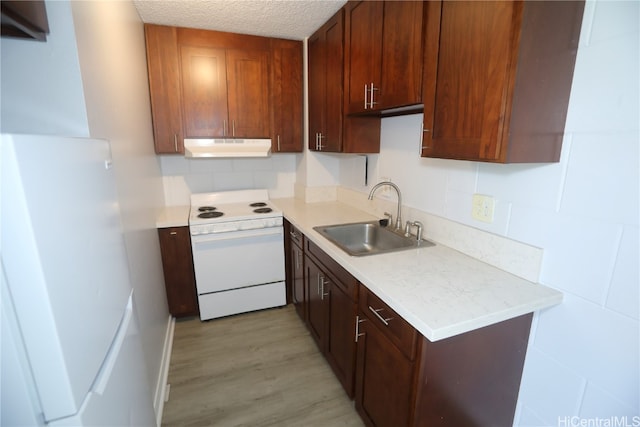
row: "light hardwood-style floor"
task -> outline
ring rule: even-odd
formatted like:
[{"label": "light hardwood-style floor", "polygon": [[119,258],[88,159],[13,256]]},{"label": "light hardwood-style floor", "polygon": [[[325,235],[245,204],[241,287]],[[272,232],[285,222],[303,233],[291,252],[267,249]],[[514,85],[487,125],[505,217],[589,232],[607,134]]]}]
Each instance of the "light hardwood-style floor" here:
[{"label": "light hardwood-style floor", "polygon": [[286,308],[260,311],[204,322],[197,319],[176,322],[172,355],[168,380],[170,387],[169,400],[165,403],[162,426],[302,426],[309,427],[364,426],[352,404],[293,308],[290,304]]}]

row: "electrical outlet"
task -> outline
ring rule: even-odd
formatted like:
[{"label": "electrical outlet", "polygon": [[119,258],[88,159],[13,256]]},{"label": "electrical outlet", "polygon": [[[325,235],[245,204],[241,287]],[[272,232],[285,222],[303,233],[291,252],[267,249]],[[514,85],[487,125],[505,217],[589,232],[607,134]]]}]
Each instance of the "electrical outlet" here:
[{"label": "electrical outlet", "polygon": [[474,194],[472,200],[472,217],[477,220],[489,223],[493,222],[495,203],[494,198],[490,196],[479,194]]}]

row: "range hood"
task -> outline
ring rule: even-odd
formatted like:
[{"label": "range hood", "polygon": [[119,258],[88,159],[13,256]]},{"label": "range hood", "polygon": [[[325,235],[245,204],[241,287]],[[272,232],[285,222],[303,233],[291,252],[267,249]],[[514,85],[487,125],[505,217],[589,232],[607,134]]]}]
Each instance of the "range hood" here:
[{"label": "range hood", "polygon": [[235,158],[260,157],[267,157],[271,155],[271,139],[246,139],[239,138],[235,139],[184,139],[185,158]]}]

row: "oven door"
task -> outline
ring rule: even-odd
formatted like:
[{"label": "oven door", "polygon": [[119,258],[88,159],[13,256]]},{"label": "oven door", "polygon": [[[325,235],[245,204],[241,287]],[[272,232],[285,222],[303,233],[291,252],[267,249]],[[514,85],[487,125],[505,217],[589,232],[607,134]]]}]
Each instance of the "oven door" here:
[{"label": "oven door", "polygon": [[269,228],[192,236],[192,249],[198,295],[264,284],[285,281],[283,235],[283,227],[273,227]]}]

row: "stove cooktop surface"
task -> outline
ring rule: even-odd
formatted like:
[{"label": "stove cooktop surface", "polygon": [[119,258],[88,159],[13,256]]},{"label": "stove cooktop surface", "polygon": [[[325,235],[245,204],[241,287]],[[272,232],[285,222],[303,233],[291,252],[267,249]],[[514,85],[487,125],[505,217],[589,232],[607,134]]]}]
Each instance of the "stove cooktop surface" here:
[{"label": "stove cooktop surface", "polygon": [[269,203],[267,190],[240,190],[236,191],[209,193],[197,193],[191,195],[191,209],[189,221],[189,225],[206,224],[218,222],[239,221],[253,219],[278,217],[282,217],[282,212]]}]

